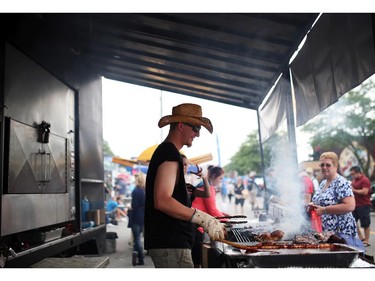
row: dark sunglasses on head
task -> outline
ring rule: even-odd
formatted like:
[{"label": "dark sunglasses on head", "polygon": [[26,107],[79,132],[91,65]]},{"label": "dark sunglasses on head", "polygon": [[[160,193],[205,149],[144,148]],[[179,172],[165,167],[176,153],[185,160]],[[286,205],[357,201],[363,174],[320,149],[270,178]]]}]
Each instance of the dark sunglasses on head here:
[{"label": "dark sunglasses on head", "polygon": [[201,127],[202,126],[197,126],[190,124],[186,123],[182,123],[185,125],[191,127],[194,132],[197,133],[200,131]]},{"label": "dark sunglasses on head", "polygon": [[327,167],[328,167],[328,168],[332,166],[332,164],[326,163],[321,163],[319,166],[322,168]]}]

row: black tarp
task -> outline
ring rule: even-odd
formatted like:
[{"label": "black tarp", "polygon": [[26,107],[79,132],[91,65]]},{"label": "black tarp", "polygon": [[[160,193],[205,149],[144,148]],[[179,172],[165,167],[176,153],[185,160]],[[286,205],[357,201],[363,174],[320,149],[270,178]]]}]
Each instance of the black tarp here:
[{"label": "black tarp", "polygon": [[[309,120],[337,101],[341,96],[362,83],[375,72],[375,57],[373,19],[373,14],[323,14],[306,37],[305,43],[294,59],[290,66],[295,102],[296,126],[301,126]],[[285,100],[286,95],[290,95],[292,90],[287,79],[280,79],[259,112],[260,120],[260,131],[263,142],[269,138],[280,126],[287,116],[286,111],[288,105]]]},{"label": "black tarp", "polygon": [[370,14],[323,14],[317,23],[307,36],[306,42],[291,65],[292,76],[295,94],[296,110],[296,126],[302,125],[338,100],[344,94],[359,85],[368,78],[375,72],[375,55],[373,29],[373,16]]}]

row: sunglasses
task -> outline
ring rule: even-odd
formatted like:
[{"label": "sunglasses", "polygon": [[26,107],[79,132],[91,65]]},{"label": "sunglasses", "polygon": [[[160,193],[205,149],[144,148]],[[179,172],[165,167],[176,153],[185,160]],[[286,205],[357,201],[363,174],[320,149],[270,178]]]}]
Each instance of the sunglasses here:
[{"label": "sunglasses", "polygon": [[192,129],[195,133],[199,133],[199,132],[201,128],[201,126],[196,126],[191,124],[185,123],[183,123],[183,124],[192,128]]},{"label": "sunglasses", "polygon": [[332,166],[332,164],[326,163],[321,163],[319,166],[322,168],[327,167],[328,168]]}]

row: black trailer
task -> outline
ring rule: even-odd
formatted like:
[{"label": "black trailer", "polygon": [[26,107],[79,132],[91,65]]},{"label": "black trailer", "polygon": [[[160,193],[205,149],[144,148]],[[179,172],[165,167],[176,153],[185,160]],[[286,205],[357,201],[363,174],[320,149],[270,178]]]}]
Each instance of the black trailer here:
[{"label": "black trailer", "polygon": [[[1,237],[0,256],[1,264],[6,267],[27,267],[47,257],[58,255],[67,257],[78,253],[102,255],[105,240],[106,228],[104,217],[104,176],[102,147],[102,108],[101,77],[84,60],[73,58],[66,53],[60,43],[49,41],[42,32],[32,29],[33,40],[26,39],[25,42],[18,42],[11,36],[16,35],[22,40],[22,35],[9,28],[3,37],[0,49],[1,57],[0,101],[2,110],[0,136],[1,151],[0,156],[1,192]],[[27,32],[20,28],[19,33]]]},{"label": "black trailer", "polygon": [[[279,127],[283,120],[287,119],[291,155],[295,155],[294,116],[299,126],[338,100],[340,96],[361,83],[375,72],[374,14],[257,13],[241,14],[191,14],[187,13],[167,14],[104,14],[9,13],[0,15],[2,21],[0,42],[0,93],[1,113],[0,136],[0,156],[1,202],[0,265],[7,267],[26,267],[52,255],[67,256],[77,253],[94,253],[102,255],[106,229],[103,218],[104,198],[103,138],[102,131],[102,77],[224,103],[257,111],[260,144]],[[293,60],[304,38],[305,45]]]}]

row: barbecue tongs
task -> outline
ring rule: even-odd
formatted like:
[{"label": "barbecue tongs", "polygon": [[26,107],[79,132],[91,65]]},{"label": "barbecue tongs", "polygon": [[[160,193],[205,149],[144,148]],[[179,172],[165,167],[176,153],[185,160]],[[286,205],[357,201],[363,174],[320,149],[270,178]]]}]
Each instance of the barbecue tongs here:
[{"label": "barbecue tongs", "polygon": [[[217,219],[232,219],[243,218],[247,218],[247,216],[243,215],[234,215],[232,216],[224,216],[214,217]],[[247,221],[243,221],[236,220],[232,221],[224,221],[221,223],[232,224],[240,224],[249,222]]]},{"label": "barbecue tongs", "polygon": [[219,216],[214,218],[219,219],[225,219],[240,218],[247,218],[247,216],[245,215],[234,215],[232,216]]}]

